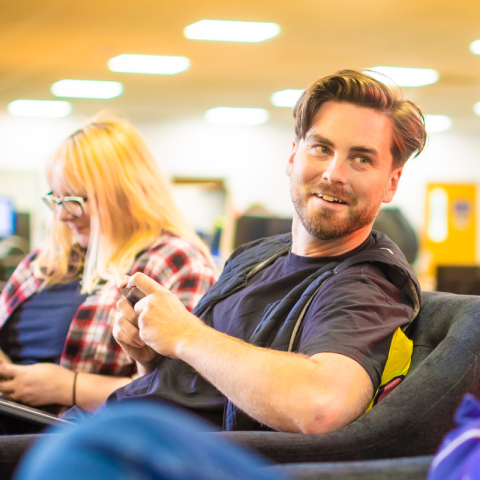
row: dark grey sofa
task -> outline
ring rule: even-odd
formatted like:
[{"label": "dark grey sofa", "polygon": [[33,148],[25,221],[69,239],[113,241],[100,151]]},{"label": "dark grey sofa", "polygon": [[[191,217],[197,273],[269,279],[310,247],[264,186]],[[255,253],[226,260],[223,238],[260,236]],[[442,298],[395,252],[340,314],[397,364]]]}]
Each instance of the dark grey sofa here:
[{"label": "dark grey sofa", "polygon": [[276,465],[268,468],[281,474],[285,474],[296,480],[425,480],[427,476],[429,467],[433,457],[431,456],[422,456],[396,459],[350,462],[305,463]]},{"label": "dark grey sofa", "polygon": [[[480,377],[477,373],[477,366],[480,349],[480,297],[464,296],[427,291],[424,295],[424,307],[415,322],[410,335],[414,343],[412,367],[406,379],[382,402],[351,424],[336,432],[324,435],[305,435],[273,432],[233,432],[208,434],[229,437],[254,449],[278,463],[288,464],[328,462],[349,462],[362,460],[425,456],[434,454],[443,437],[453,426],[453,414],[463,395],[468,391],[480,397]],[[29,444],[40,436],[20,436],[0,437],[0,478],[8,480],[16,463]],[[326,476],[325,465],[297,466],[285,467],[296,470],[297,478],[366,478],[358,468],[350,477]],[[424,474],[426,459],[418,460],[421,464],[420,475]],[[389,476],[382,477],[377,470],[374,478],[396,478]],[[371,469],[372,462],[361,463]],[[306,475],[309,468],[312,476]],[[373,462],[377,466],[386,464]]]}]

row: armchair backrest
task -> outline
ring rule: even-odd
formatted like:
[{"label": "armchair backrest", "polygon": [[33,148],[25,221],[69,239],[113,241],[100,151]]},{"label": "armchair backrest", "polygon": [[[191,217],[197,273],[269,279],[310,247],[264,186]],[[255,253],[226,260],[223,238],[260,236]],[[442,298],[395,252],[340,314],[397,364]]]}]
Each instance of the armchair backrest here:
[{"label": "armchair backrest", "polygon": [[422,362],[448,337],[459,339],[464,343],[465,348],[473,352],[480,353],[480,297],[438,292],[423,292],[424,305],[414,322],[408,336],[413,340],[414,344],[412,363],[409,375],[413,373]]}]

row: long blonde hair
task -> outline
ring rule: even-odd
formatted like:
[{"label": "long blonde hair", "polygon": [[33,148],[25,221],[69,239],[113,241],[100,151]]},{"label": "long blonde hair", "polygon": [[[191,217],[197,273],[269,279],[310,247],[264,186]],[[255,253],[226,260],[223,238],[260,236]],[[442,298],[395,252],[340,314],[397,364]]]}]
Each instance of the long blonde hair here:
[{"label": "long blonde hair", "polygon": [[106,281],[110,285],[117,275],[125,273],[132,267],[136,254],[154,244],[162,232],[170,232],[194,243],[211,260],[208,249],[187,223],[173,201],[170,183],[159,167],[138,131],[128,122],[101,111],[94,120],[67,138],[49,161],[46,170],[47,181],[51,184],[54,177],[62,182],[66,190],[87,197],[91,215],[89,244],[86,254],[78,244],[70,227],[55,216],[51,219],[45,245],[35,260],[35,275],[44,280],[44,286],[67,282],[83,273],[82,293],[91,293]]}]

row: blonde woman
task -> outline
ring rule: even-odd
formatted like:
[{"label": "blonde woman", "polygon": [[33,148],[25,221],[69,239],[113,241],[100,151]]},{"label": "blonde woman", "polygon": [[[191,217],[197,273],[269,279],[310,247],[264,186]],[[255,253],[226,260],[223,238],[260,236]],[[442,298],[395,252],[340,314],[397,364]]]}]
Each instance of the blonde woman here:
[{"label": "blonde woman", "polygon": [[47,166],[46,175],[51,191],[42,198],[52,210],[52,220],[44,246],[24,260],[13,275],[0,297],[0,346],[15,364],[0,363],[0,390],[6,398],[35,406],[55,404],[65,406],[78,405],[86,409],[94,409],[104,401],[111,392],[129,383],[136,372],[135,362],[124,353],[112,336],[117,301],[122,297],[114,283],[118,275],[140,271],[156,280],[177,295],[187,309],[191,310],[214,282],[215,276],[206,247],[186,223],[173,201],[168,180],[161,173],[158,166],[137,130],[126,121],[98,116],[95,120],[73,134],[61,145]]}]

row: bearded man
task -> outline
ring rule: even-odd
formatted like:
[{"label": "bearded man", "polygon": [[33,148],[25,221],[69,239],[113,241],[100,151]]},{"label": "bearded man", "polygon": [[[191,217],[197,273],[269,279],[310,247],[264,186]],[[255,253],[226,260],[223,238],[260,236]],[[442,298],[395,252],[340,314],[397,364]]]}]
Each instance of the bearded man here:
[{"label": "bearded man", "polygon": [[204,297],[192,314],[186,311],[178,299],[151,279],[140,273],[119,279],[119,287],[138,288],[147,295],[133,307],[125,298],[117,304],[122,313],[113,330],[117,341],[136,362],[143,376],[112,395],[106,405],[135,396],[159,398],[191,410],[230,430],[272,429],[291,432],[324,433],[333,431],[351,422],[382,399],[403,379],[410,365],[412,343],[405,334],[421,307],[421,292],[415,277],[399,248],[385,236],[371,229],[382,202],[389,203],[395,194],[405,162],[424,148],[426,137],[423,114],[416,105],[404,99],[398,87],[387,86],[363,72],[347,70],[319,79],[305,91],[295,106],[295,138],[287,166],[292,200],[295,208],[291,234],[264,239],[239,247],[229,259],[219,280]]}]

